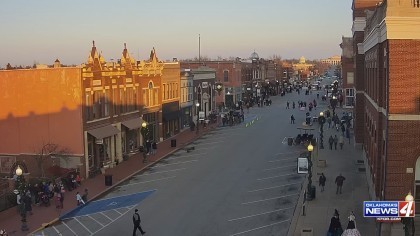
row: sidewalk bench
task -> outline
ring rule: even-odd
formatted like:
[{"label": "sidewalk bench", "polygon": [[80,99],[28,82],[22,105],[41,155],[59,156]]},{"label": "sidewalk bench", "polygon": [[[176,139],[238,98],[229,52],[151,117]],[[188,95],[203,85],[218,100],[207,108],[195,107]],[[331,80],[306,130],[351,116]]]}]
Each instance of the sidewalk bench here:
[{"label": "sidewalk bench", "polygon": [[323,159],[319,160],[318,161],[318,167],[326,167],[326,160],[321,160]]},{"label": "sidewalk bench", "polygon": [[301,230],[301,234],[299,235],[304,236],[313,236],[313,229],[311,228],[304,228],[302,229]]}]

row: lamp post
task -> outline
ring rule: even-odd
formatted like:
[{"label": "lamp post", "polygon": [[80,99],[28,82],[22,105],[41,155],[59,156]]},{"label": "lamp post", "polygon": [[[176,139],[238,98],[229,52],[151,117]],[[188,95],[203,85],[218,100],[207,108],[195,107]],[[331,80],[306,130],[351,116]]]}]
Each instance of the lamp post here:
[{"label": "lamp post", "polygon": [[320,149],[324,149],[323,138],[323,128],[325,121],[324,113],[322,112],[321,111],[318,119],[318,121],[320,125]]},{"label": "lamp post", "polygon": [[307,195],[308,195],[307,198],[308,200],[312,200],[312,167],[311,154],[314,148],[312,144],[310,143],[307,148],[307,149],[309,152],[308,156],[307,154],[308,162],[308,178]]},{"label": "lamp post", "polygon": [[199,131],[199,109],[200,103],[197,102],[196,104],[197,118],[197,123],[196,121],[197,125],[196,124],[197,128],[196,126],[196,132],[198,135]]},{"label": "lamp post", "polygon": [[337,98],[334,94],[332,97],[331,103],[330,101],[331,105],[331,106],[333,110],[333,116],[335,116],[335,110],[337,103]]},{"label": "lamp post", "polygon": [[[404,226],[404,228],[405,236],[414,236],[415,228],[414,221],[414,217],[405,217],[401,218],[401,221]],[[414,199],[410,191],[406,196],[404,200],[409,202],[409,204],[415,204]],[[408,207],[406,208],[411,209],[412,212],[414,208],[414,206],[410,205],[413,207]],[[409,211],[408,213],[411,215]]]},{"label": "lamp post", "polygon": [[148,134],[147,126],[147,122],[145,121],[143,121],[141,125],[141,130],[140,130],[142,135],[143,141],[143,147],[147,149],[146,144],[147,132]]},{"label": "lamp post", "polygon": [[28,231],[29,229],[27,225],[26,216],[25,204],[23,200],[23,196],[25,195],[26,189],[25,180],[23,176],[23,171],[19,165],[18,166],[15,172],[17,176],[16,183],[17,193],[20,194],[20,205],[18,206],[20,211],[21,217],[21,231]]}]

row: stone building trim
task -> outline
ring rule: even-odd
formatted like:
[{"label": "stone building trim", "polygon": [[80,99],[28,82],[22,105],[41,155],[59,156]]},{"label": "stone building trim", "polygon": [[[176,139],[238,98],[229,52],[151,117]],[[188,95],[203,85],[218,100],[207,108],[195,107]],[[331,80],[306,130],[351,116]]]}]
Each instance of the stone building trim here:
[{"label": "stone building trim", "polygon": [[404,114],[389,114],[388,116],[388,120],[397,121],[420,121],[420,115]]},{"label": "stone building trim", "polygon": [[366,24],[366,22],[365,17],[355,17],[354,22],[353,20],[352,30],[353,36],[355,33],[356,32],[363,32],[365,28]]},{"label": "stone building trim", "polygon": [[355,91],[356,94],[363,94],[367,101],[369,101],[376,110],[378,113],[382,113],[385,116],[387,116],[387,110],[384,108],[379,106],[366,92],[362,91]]}]

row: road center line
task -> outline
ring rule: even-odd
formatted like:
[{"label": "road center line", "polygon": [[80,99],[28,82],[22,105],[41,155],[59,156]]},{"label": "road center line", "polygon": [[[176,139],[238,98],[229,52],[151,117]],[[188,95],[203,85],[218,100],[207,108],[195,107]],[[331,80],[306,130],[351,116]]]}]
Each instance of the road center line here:
[{"label": "road center line", "polygon": [[163,180],[175,178],[177,176],[169,176],[171,177],[167,177],[153,180],[145,181],[137,182],[124,185],[121,186],[125,186],[123,187],[128,186],[140,184],[152,182]]},{"label": "road center line", "polygon": [[298,173],[292,173],[288,174],[280,175],[269,177],[257,179],[258,181],[270,179],[281,177],[292,175],[296,175]]},{"label": "road center line", "polygon": [[173,165],[182,164],[186,163],[195,162],[199,160],[189,160],[191,161],[179,162],[167,164],[159,164],[155,166],[157,167],[168,166]]},{"label": "road center line", "polygon": [[229,236],[234,236],[243,234],[251,232],[257,230],[272,226],[283,223],[291,220],[289,219],[287,220],[286,220],[278,222],[263,226],[252,229],[245,231],[240,232],[238,233],[232,234]]},{"label": "road center line", "polygon": [[285,168],[292,167],[296,167],[296,164],[294,165],[283,166],[277,167],[266,169],[262,170],[264,171],[267,171],[280,169]]},{"label": "road center line", "polygon": [[232,221],[240,220],[253,217],[258,216],[259,216],[272,213],[277,212],[284,210],[292,209],[295,207],[290,207],[286,208],[278,209],[275,210],[261,213],[247,216],[233,219],[228,220],[229,222]]},{"label": "road center line", "polygon": [[273,200],[283,198],[292,196],[299,195],[299,193],[294,193],[296,194],[290,194],[277,197],[265,199],[259,200],[248,202],[242,203],[242,205],[246,205],[250,204],[257,203],[265,201]]},{"label": "road center line", "polygon": [[255,192],[260,191],[273,189],[283,187],[294,185],[298,184],[302,184],[300,182],[296,182],[296,183],[287,184],[274,186],[272,187],[270,187],[259,189],[247,191],[250,193],[251,192]]},{"label": "road center line", "polygon": [[177,169],[164,171],[160,171],[151,173],[146,173],[141,175],[151,175],[163,173],[172,172],[181,170],[185,170],[187,168],[181,168]]}]

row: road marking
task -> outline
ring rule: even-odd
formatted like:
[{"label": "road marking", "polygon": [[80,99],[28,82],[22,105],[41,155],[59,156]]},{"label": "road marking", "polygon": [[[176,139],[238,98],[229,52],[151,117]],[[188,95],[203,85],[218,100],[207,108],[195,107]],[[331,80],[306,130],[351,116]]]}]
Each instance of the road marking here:
[{"label": "road marking", "polygon": [[298,173],[292,173],[288,174],[280,175],[269,177],[257,179],[258,181],[270,179],[281,177],[292,175],[296,175]]},{"label": "road marking", "polygon": [[264,171],[267,171],[280,169],[285,168],[292,167],[296,167],[296,164],[294,165],[283,166],[277,167],[266,169],[262,170]]},{"label": "road marking", "polygon": [[250,193],[250,192],[254,192],[266,190],[278,188],[288,186],[299,184],[301,184],[300,182],[297,182],[295,183],[288,184],[273,186],[274,187],[270,187],[259,189],[247,191]]},{"label": "road marking", "polygon": [[137,182],[124,185],[121,186],[128,186],[140,184],[152,182],[163,180],[175,178],[177,176],[170,176],[172,177],[167,177],[153,180],[145,181]]},{"label": "road marking", "polygon": [[253,217],[263,215],[272,213],[277,212],[284,210],[292,209],[295,207],[287,207],[289,208],[284,208],[271,211],[261,213],[247,216],[233,219],[228,220],[230,223],[230,221],[234,221],[244,219]]},{"label": "road marking", "polygon": [[181,170],[185,170],[187,168],[181,168],[177,169],[164,171],[158,171],[160,172],[147,173],[141,175],[151,175],[163,173],[172,172]]},{"label": "road marking", "polygon": [[[124,194],[126,195],[121,195],[113,197],[106,198],[98,200],[93,201],[93,202],[97,202],[106,201],[110,199],[123,197],[126,196],[133,195],[131,194]],[[152,189],[150,190],[145,191],[141,192],[137,192],[139,193],[141,193],[152,192],[157,191],[157,189]]]},{"label": "road marking", "polygon": [[82,223],[75,217],[76,218],[72,218],[74,219],[84,228],[92,235],[92,232]]},{"label": "road marking", "polygon": [[259,200],[248,202],[242,203],[242,205],[246,205],[250,204],[257,203],[265,201],[273,200],[283,198],[292,196],[299,195],[299,193],[294,193],[296,194],[290,194],[277,197],[265,199]]},{"label": "road marking", "polygon": [[267,161],[270,163],[276,162],[287,161],[296,161],[296,159],[292,159],[286,158],[288,159],[283,159],[277,160]]},{"label": "road marking", "polygon": [[286,220],[274,223],[267,225],[252,229],[245,231],[240,232],[238,233],[232,234],[229,236],[234,236],[243,234],[251,232],[257,230],[272,226],[283,223],[291,220],[289,219],[287,220]]},{"label": "road marking", "polygon": [[122,213],[121,213],[116,209],[112,209],[120,215],[122,215]]},{"label": "road marking", "polygon": [[161,164],[155,165],[160,167],[162,166],[165,166],[174,165],[187,163],[199,161],[197,160],[189,160],[191,161],[179,162],[167,164]]},{"label": "road marking", "polygon": [[98,212],[107,218],[112,222],[113,222],[113,219],[112,219],[102,212]]},{"label": "road marking", "polygon": [[[58,229],[54,226],[51,227],[56,231],[57,234],[61,236],[62,235]],[[44,231],[42,231],[42,234],[45,235]]]},{"label": "road marking", "polygon": [[86,216],[88,217],[103,227],[105,226],[100,222],[94,218],[89,215]]},{"label": "road marking", "polygon": [[112,221],[104,226],[105,227],[101,228],[91,234],[93,235],[105,228],[112,223],[116,221],[127,213],[137,205],[135,205],[128,210],[128,211],[123,214],[119,216],[113,221]]},{"label": "road marking", "polygon": [[79,235],[75,233],[64,221],[62,221],[63,225],[64,225],[76,236],[77,236]]}]

